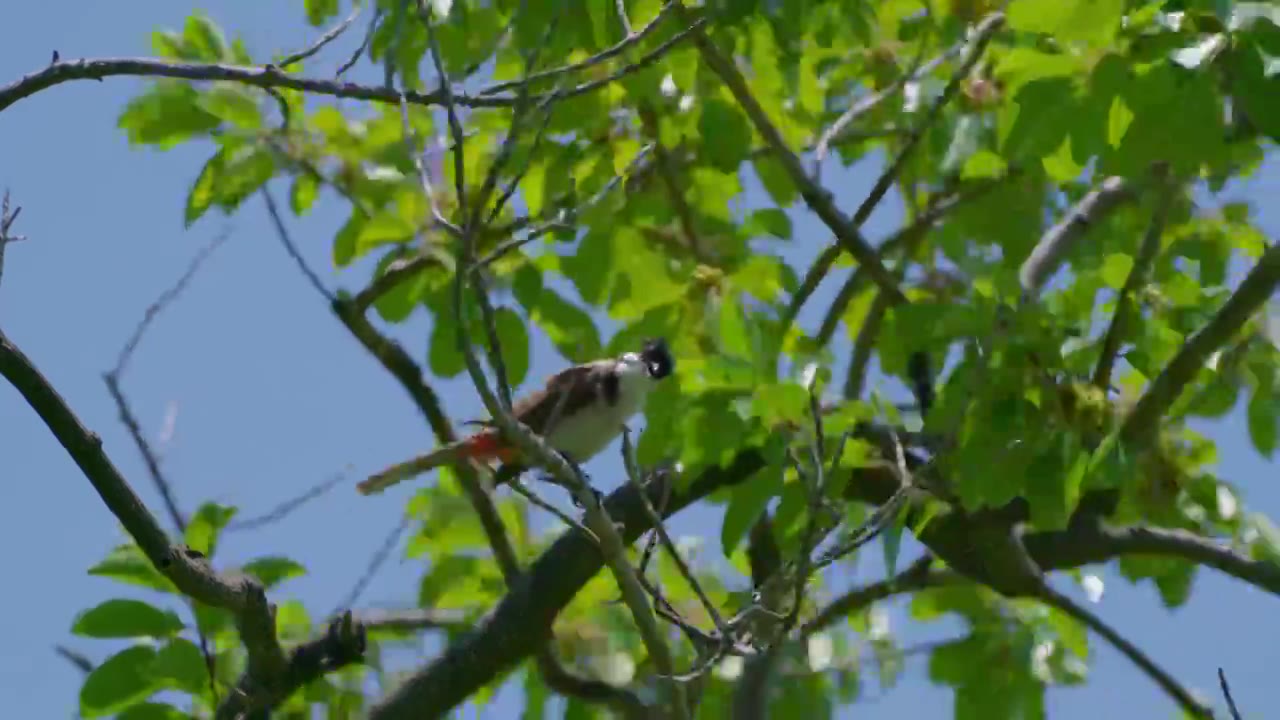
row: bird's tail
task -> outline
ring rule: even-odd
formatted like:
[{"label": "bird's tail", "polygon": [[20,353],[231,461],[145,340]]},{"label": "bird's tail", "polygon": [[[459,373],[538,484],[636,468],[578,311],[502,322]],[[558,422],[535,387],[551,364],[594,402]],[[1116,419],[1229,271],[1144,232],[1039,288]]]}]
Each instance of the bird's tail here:
[{"label": "bird's tail", "polygon": [[379,493],[396,484],[413,478],[437,467],[454,464],[465,459],[486,462],[496,460],[507,461],[513,455],[496,430],[487,430],[439,447],[430,452],[404,462],[393,465],[357,484],[357,491],[364,495]]}]

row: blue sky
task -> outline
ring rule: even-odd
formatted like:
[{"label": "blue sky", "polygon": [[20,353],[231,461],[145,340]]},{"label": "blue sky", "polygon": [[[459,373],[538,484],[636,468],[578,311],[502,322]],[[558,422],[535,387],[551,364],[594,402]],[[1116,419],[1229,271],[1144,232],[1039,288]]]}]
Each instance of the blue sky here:
[{"label": "blue sky", "polygon": [[[230,221],[212,214],[189,231],[181,223],[186,191],[209,151],[198,142],[165,152],[130,147],[114,123],[122,105],[143,86],[140,80],[116,79],[62,85],[0,112],[0,191],[7,187],[24,210],[17,229],[31,240],[10,248],[0,292],[0,327],[34,360],[93,431],[154,511],[161,508],[101,380],[149,303],[183,271],[192,256],[224,227],[232,233],[178,303],[157,321],[123,381],[146,430],[154,438],[173,412],[173,437],[164,447],[164,464],[185,510],[211,498],[256,514],[349,466],[357,477],[425,447],[430,437],[404,393],[351,338],[302,279],[275,240],[260,200],[254,198]],[[7,578],[4,651],[0,651],[0,699],[16,718],[66,717],[75,711],[80,674],[51,650],[60,641],[101,660],[106,645],[69,637],[69,627],[77,611],[131,590],[85,573],[123,533],[59,445],[10,387],[0,383],[0,547],[4,548]],[[1191,603],[1172,614],[1161,609],[1153,588],[1132,588],[1107,571],[1107,593],[1097,610],[1186,682],[1218,701],[1214,668],[1225,664],[1240,702],[1257,712],[1276,696],[1272,670],[1280,659],[1280,644],[1267,632],[1277,599],[1208,571],[1199,573]],[[238,562],[263,554],[287,554],[305,564],[311,573],[280,588],[275,599],[298,598],[322,616],[346,594],[399,516],[407,491],[364,500],[344,485],[267,530],[227,536],[218,559]],[[25,6],[20,21],[0,25],[0,85],[43,66],[55,48],[65,58],[148,54],[151,30],[179,26],[193,6],[149,0],[106,4],[52,0]],[[1096,643],[1091,682],[1085,688],[1050,691],[1050,717],[1118,716],[1121,703],[1141,717],[1174,717],[1173,706],[1149,681],[1110,648]],[[302,21],[302,3],[238,3],[204,7],[231,34],[242,35],[256,58],[304,46],[315,35]],[[1210,430],[1219,445],[1222,473],[1242,484],[1248,509],[1280,515],[1275,469],[1250,447],[1241,408]],[[948,717],[951,691],[928,685],[923,657],[908,661],[907,677],[895,691],[859,707],[859,717]],[[328,262],[331,237],[344,219],[342,205],[324,194],[313,215],[290,223],[295,237],[326,283],[354,289],[367,276],[367,267],[337,275]],[[422,569],[396,553],[363,596],[368,606],[411,606]],[[1280,210],[1261,199],[1280,196],[1280,166],[1271,161],[1258,178],[1226,195],[1258,203],[1262,228],[1273,238],[1280,234]],[[474,393],[463,379],[437,384],[454,419],[484,416]],[[842,206],[855,205],[873,181],[871,168],[827,174]],[[807,261],[828,235],[808,213],[796,213],[796,258]],[[674,531],[705,536],[710,553],[718,549],[718,527],[707,514],[691,513],[674,522]],[[544,340],[536,339],[531,378],[544,377],[561,362]],[[397,331],[410,349],[424,352],[427,323],[419,316]],[[613,487],[619,463],[611,455],[589,466],[601,487]],[[891,230],[899,210],[889,202],[868,226],[876,238]],[[326,76],[355,40],[353,32],[312,70]],[[509,717],[519,696],[506,692],[480,715]],[[880,563],[871,560],[836,583],[874,580]],[[809,321],[835,289],[825,285],[803,320]],[[947,637],[944,629],[924,628],[911,638]],[[758,189],[749,187],[744,203],[759,203]]]}]

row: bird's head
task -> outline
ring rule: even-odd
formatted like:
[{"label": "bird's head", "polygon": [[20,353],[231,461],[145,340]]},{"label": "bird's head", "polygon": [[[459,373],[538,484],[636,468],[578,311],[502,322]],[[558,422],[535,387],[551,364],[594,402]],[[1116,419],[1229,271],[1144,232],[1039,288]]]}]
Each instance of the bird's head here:
[{"label": "bird's head", "polygon": [[670,375],[674,369],[674,360],[664,339],[660,337],[646,340],[639,355],[645,365],[648,375],[655,380],[659,380]]}]

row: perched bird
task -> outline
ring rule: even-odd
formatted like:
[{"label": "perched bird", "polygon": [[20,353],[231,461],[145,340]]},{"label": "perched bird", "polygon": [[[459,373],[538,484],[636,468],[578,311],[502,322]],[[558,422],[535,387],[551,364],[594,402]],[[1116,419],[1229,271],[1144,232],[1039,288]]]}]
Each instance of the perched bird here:
[{"label": "perched bird", "polygon": [[[647,395],[657,382],[672,374],[674,361],[664,339],[647,340],[639,353],[628,352],[616,358],[591,361],[567,368],[551,376],[543,388],[513,402],[512,415],[537,434],[573,466],[586,462],[605,448],[620,434],[626,422],[642,409]],[[507,442],[493,421],[480,421],[484,429],[410,460],[390,467],[357,484],[357,491],[366,495],[376,493],[437,467],[468,461],[509,463],[518,460],[519,450]]]}]

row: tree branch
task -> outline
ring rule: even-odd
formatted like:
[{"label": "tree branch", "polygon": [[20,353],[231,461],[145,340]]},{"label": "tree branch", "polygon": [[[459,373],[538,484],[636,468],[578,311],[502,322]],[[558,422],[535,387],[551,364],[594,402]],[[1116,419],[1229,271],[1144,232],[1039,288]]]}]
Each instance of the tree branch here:
[{"label": "tree branch", "polygon": [[1104,217],[1125,203],[1135,200],[1137,196],[1130,181],[1114,176],[1105,178],[1098,187],[1087,194],[1066,212],[1062,220],[1047,230],[1019,269],[1019,277],[1025,298],[1030,299],[1037,297],[1042,287],[1060,266],[1070,248]]},{"label": "tree branch", "polygon": [[1052,588],[1046,583],[1042,589],[1042,600],[1070,616],[1101,636],[1146,674],[1188,714],[1193,717],[1212,720],[1213,716],[1211,709],[1193,695],[1190,690],[1184,687],[1167,671],[1162,668],[1150,657],[1092,611]]},{"label": "tree branch", "polygon": [[[300,687],[303,661],[314,658],[298,649],[287,657],[276,636],[273,613],[262,586],[250,576],[218,574],[204,558],[171,543],[162,528],[103,450],[101,438],[87,429],[30,360],[4,334],[0,332],[0,373],[14,386],[49,429],[152,564],[185,595],[207,605],[226,609],[235,616],[237,628],[248,655],[248,668],[239,690],[226,699],[222,708],[235,705],[245,708],[269,707]],[[363,634],[346,619],[351,631],[341,635],[345,657],[358,657],[363,651]]]},{"label": "tree branch", "polygon": [[[822,187],[805,172],[798,156],[787,147],[784,138],[751,92],[746,80],[730,58],[726,57],[714,44],[701,27],[692,32],[693,40],[709,68],[718,75],[743,109],[775,157],[782,165],[808,206],[834,234],[843,249],[855,258],[860,265],[865,267],[871,279],[895,302],[906,302],[906,297],[855,224],[838,209],[829,191]],[[680,0],[673,0],[672,4],[681,18],[688,21],[689,11]]]},{"label": "tree branch", "polygon": [[1152,215],[1131,269],[1117,297],[1112,319],[1105,334],[1092,382],[1097,388],[1106,389],[1110,384],[1110,378],[1129,324],[1134,302],[1133,296],[1145,282],[1151,266],[1159,252],[1161,238],[1168,215],[1172,207],[1176,188],[1168,186],[1158,188]]},{"label": "tree branch", "polygon": [[1280,243],[1274,243],[1265,252],[1237,289],[1208,323],[1191,336],[1165,368],[1153,381],[1125,419],[1120,431],[1120,438],[1127,442],[1140,439],[1157,429],[1160,421],[1187,385],[1192,382],[1211,354],[1226,343],[1270,298],[1280,283]]}]

